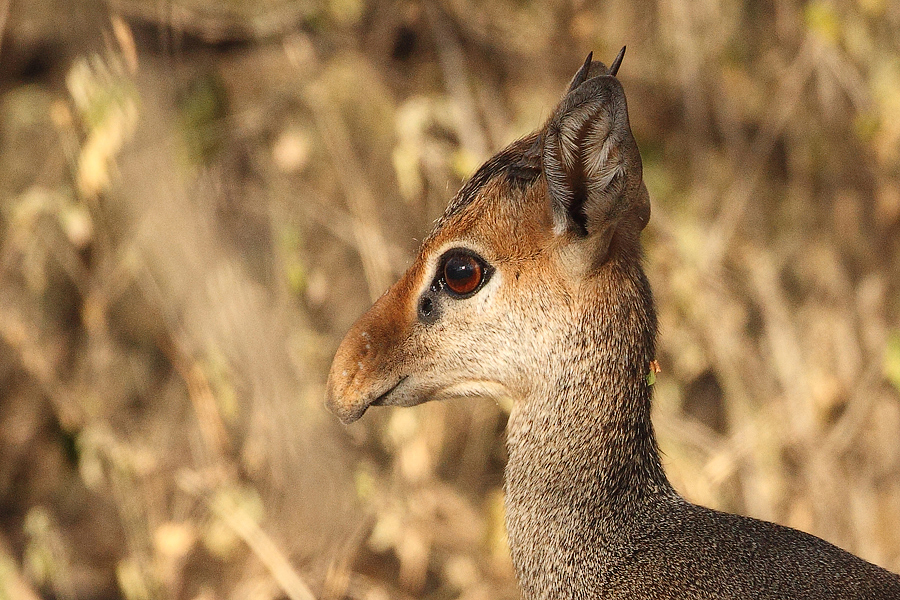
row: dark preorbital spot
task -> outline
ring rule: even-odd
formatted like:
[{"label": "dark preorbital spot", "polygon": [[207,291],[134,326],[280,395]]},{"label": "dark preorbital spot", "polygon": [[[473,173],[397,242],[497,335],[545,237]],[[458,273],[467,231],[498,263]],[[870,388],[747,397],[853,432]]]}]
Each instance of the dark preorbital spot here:
[{"label": "dark preorbital spot", "polygon": [[428,291],[420,298],[418,305],[418,320],[423,324],[427,326],[431,326],[439,320],[441,315],[441,307],[434,292]]},{"label": "dark preorbital spot", "polygon": [[420,313],[425,317],[430,317],[433,313],[433,302],[430,298],[426,297],[421,300],[420,307]]}]

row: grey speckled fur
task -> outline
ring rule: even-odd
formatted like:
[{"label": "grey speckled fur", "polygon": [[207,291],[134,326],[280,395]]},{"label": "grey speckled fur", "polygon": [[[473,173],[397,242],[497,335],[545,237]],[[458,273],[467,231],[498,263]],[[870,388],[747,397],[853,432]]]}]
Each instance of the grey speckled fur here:
[{"label": "grey speckled fur", "polygon": [[[879,600],[900,599],[900,577],[804,532],[754,519],[719,512],[687,503],[670,487],[662,468],[650,418],[651,388],[646,382],[647,366],[655,355],[656,319],[650,287],[643,272],[638,234],[646,220],[628,221],[629,199],[640,194],[640,158],[631,136],[622,88],[609,80],[601,63],[593,63],[589,72],[600,77],[581,82],[576,78],[547,130],[563,120],[572,107],[607,94],[622,112],[608,111],[622,139],[624,162],[630,162],[623,193],[615,199],[622,205],[612,210],[599,205],[605,216],[617,210],[619,224],[600,267],[585,284],[600,301],[587,311],[555,358],[565,364],[549,365],[546,372],[563,374],[547,383],[545,397],[516,405],[508,426],[509,461],[506,472],[507,518],[510,546],[526,600],[600,599],[663,600],[740,599]],[[550,184],[566,185],[571,173],[548,173]],[[589,212],[578,221],[590,223],[594,217]]]}]

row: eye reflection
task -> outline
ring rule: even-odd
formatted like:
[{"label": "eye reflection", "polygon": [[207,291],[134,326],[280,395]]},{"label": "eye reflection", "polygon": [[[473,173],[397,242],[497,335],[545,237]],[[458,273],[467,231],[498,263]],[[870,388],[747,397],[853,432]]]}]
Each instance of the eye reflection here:
[{"label": "eye reflection", "polygon": [[442,273],[444,282],[449,290],[456,294],[465,295],[475,292],[484,281],[485,269],[482,262],[474,255],[464,252],[458,252],[449,255],[445,260]]}]

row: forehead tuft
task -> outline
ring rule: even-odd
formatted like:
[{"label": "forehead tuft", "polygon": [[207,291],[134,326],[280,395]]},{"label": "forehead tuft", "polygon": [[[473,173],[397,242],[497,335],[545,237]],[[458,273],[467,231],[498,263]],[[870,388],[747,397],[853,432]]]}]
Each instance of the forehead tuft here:
[{"label": "forehead tuft", "polygon": [[519,151],[523,147],[527,149],[531,144],[524,144],[519,148],[509,147],[486,163],[463,188],[437,223],[419,251],[428,256],[452,242],[477,248],[486,259],[500,263],[521,260],[541,254],[553,232],[552,215],[545,182],[537,165],[539,161],[528,163],[529,157]]},{"label": "forehead tuft", "polygon": [[440,230],[445,224],[467,208],[490,182],[497,180],[502,185],[507,185],[519,191],[526,189],[540,177],[541,169],[538,134],[533,134],[511,144],[482,165],[463,186],[437,223],[434,231]]}]

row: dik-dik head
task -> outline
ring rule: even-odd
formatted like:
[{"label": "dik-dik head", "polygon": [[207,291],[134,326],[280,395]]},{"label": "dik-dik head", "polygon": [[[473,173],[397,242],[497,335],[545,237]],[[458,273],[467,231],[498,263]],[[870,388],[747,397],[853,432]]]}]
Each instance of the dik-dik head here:
[{"label": "dik-dik head", "polygon": [[589,58],[572,80],[568,91],[543,129],[510,145],[482,166],[464,186],[421,247],[413,266],[353,326],[339,347],[331,369],[327,389],[327,406],[347,424],[357,419],[372,405],[412,406],[428,400],[462,396],[527,398],[549,379],[548,370],[570,358],[557,356],[561,343],[571,337],[604,289],[617,285],[612,272],[623,263],[635,264],[640,260],[639,235],[650,217],[649,198],[643,183],[640,156],[629,125],[625,95],[615,76],[625,48],[610,68]]}]

